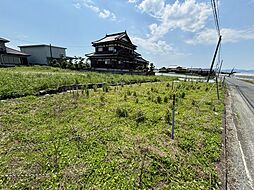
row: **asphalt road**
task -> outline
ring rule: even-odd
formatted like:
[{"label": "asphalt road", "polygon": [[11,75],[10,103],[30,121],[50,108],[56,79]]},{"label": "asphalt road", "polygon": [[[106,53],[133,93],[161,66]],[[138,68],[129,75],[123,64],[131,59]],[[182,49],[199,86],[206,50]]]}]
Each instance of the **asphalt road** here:
[{"label": "asphalt road", "polygon": [[234,78],[227,78],[226,81],[229,88],[229,93],[228,102],[226,103],[229,108],[226,118],[227,122],[227,132],[226,136],[227,138],[227,145],[228,183],[228,189],[242,189],[240,190],[249,189],[254,189],[254,85]]}]

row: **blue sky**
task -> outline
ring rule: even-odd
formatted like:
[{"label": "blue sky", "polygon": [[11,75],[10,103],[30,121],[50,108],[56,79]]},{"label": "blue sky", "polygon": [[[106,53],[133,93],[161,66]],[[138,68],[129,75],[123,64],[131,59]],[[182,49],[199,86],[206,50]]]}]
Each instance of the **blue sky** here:
[{"label": "blue sky", "polygon": [[[201,67],[206,68],[210,66],[217,39],[211,7],[210,0],[108,0],[1,0],[0,13],[0,22],[1,26],[0,37],[8,38],[11,42],[7,45],[16,49],[18,45],[31,44],[50,44],[66,47],[68,56],[82,56],[93,51],[91,42],[105,36],[106,34],[128,30],[127,31],[134,44],[138,45],[138,51],[148,60],[152,62],[158,67],[173,65],[180,65],[188,67]],[[218,1],[219,5],[221,31],[223,38],[221,53],[224,64],[223,69],[229,69],[235,67],[239,69],[254,69],[254,0],[225,0],[223,1]]]}]

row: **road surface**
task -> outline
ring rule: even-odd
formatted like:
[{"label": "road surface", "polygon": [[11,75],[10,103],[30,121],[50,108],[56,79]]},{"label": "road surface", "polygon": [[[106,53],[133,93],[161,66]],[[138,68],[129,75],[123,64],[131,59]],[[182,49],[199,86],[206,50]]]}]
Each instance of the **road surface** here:
[{"label": "road surface", "polygon": [[227,150],[227,177],[228,181],[227,185],[228,189],[250,190],[254,189],[254,85],[234,78],[227,78],[226,81],[229,88],[229,95],[226,101],[226,136],[227,144],[226,142]]}]

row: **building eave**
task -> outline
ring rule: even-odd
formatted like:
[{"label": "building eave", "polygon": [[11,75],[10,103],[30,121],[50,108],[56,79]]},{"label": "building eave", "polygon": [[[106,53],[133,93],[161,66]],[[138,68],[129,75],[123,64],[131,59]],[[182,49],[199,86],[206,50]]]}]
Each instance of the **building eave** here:
[{"label": "building eave", "polygon": [[30,56],[30,55],[19,51],[8,47],[6,47],[6,52],[5,52],[1,54],[12,55],[26,57]]},{"label": "building eave", "polygon": [[4,42],[5,43],[11,42],[10,41],[4,38],[1,38],[0,36],[0,41]]},{"label": "building eave", "polygon": [[[17,47],[22,48],[38,47],[50,47],[50,46],[51,45],[43,44],[36,44],[38,45],[34,44],[36,45],[22,45]],[[52,45],[51,47],[53,48],[66,49],[68,49],[63,47],[58,46],[54,46]]]}]

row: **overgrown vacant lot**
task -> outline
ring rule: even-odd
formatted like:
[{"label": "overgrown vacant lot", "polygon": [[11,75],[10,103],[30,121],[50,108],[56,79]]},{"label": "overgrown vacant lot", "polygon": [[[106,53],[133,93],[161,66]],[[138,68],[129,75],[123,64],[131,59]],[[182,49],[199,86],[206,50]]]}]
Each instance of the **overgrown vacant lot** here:
[{"label": "overgrown vacant lot", "polygon": [[28,95],[33,95],[37,93],[42,90],[51,89],[55,89],[62,85],[73,84],[101,83],[103,82],[112,83],[116,83],[129,81],[133,80],[137,81],[161,79],[162,81],[167,79],[164,77],[146,76],[130,75],[110,74],[106,74],[91,72],[80,72],[55,68],[44,66],[36,66],[32,67],[26,67],[4,68],[0,69],[0,99],[13,98],[20,97]]},{"label": "overgrown vacant lot", "polygon": [[[37,97],[31,96],[13,100],[1,101],[0,106],[0,124],[1,128],[0,139],[0,189],[36,188],[49,189],[179,189],[218,189],[219,180],[216,170],[216,165],[220,158],[221,144],[221,121],[223,109],[223,103],[217,100],[215,89],[211,89],[212,84],[187,82],[175,83],[173,91],[171,84],[165,82],[113,87],[106,87],[98,89],[70,92],[51,96]],[[175,140],[170,139],[170,130],[172,96],[175,92],[177,98],[176,107],[176,117]]]}]

